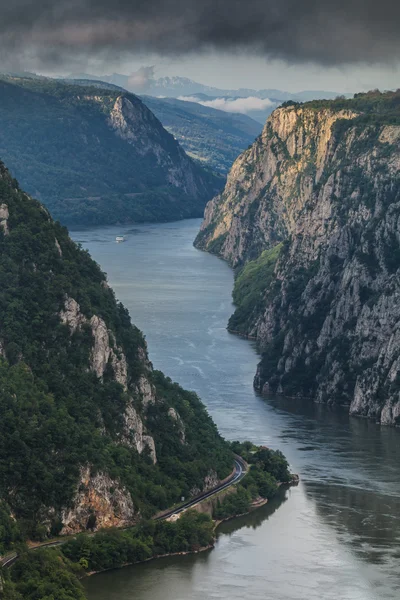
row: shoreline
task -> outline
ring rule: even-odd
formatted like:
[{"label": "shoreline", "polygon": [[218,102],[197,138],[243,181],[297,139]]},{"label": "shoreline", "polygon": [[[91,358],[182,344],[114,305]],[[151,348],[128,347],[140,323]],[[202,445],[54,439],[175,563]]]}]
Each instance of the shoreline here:
[{"label": "shoreline", "polygon": [[[113,567],[106,569],[84,573],[79,579],[83,580],[84,579],[99,574],[110,571],[117,570],[130,566],[144,564],[151,561],[174,556],[184,556],[194,554],[198,554],[206,551],[211,550],[215,547],[216,537],[214,537],[212,543],[207,546],[194,550],[183,551],[152,556],[144,560],[130,563],[127,563],[117,567]],[[252,502],[248,511],[237,515],[233,515],[220,520],[213,520],[214,524],[214,533],[221,524],[247,515],[264,506],[269,502],[269,498],[260,498]],[[300,480],[299,475],[295,474],[292,474],[292,480],[286,483],[278,482],[278,489],[282,486],[288,486],[297,485]]]},{"label": "shoreline", "polygon": [[198,550],[192,550],[169,553],[160,555],[156,555],[140,561],[130,563],[126,563],[120,566],[116,567],[112,567],[104,569],[97,571],[93,571],[85,573],[78,579],[82,580],[95,575],[110,571],[117,570],[130,566],[138,565],[147,563],[156,560],[169,557],[178,556],[182,556],[201,553],[213,549],[215,546],[215,538],[213,543],[207,546],[199,548]]}]

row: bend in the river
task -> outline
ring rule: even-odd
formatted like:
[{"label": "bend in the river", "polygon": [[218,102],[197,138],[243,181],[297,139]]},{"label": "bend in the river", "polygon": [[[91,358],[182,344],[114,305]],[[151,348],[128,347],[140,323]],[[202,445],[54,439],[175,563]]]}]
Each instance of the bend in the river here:
[{"label": "bend in the river", "polygon": [[[200,223],[199,219],[175,223],[120,229],[114,227],[71,233],[86,247],[108,275],[117,296],[130,310],[132,321],[146,333],[152,363],[184,387],[198,392],[224,436],[230,439],[248,439],[280,449],[289,457],[292,469],[301,475],[301,485],[284,493],[272,503],[250,515],[222,526],[215,549],[202,555],[169,558],[98,575],[85,581],[89,598],[99,600],[202,600],[206,598],[267,600],[381,600],[398,598],[400,586],[400,434],[397,430],[378,427],[374,423],[349,417],[346,413],[296,400],[272,399],[267,401],[254,394],[252,383],[258,359],[254,346],[248,341],[229,334],[225,327],[232,311],[231,296],[233,275],[228,265],[215,257],[196,250],[192,244]],[[115,236],[120,233],[126,236],[126,243],[115,244]]]}]

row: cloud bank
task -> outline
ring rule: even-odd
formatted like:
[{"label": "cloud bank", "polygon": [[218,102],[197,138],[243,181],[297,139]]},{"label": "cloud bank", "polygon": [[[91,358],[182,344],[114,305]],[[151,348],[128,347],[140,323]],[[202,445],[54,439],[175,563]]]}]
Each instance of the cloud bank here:
[{"label": "cloud bank", "polygon": [[60,64],[84,57],[107,57],[140,51],[171,55],[210,50],[250,52],[292,62],[311,62],[328,65],[338,65],[362,62],[386,62],[400,58],[400,1],[393,0],[249,0],[245,3],[239,0],[92,0],[0,0],[0,58],[4,63],[28,61],[32,64]]},{"label": "cloud bank", "polygon": [[252,96],[240,98],[218,98],[207,101],[201,100],[194,96],[182,96],[177,99],[190,102],[195,102],[204,106],[221,110],[226,112],[246,114],[250,113],[253,111],[262,111],[275,106],[277,104],[268,99],[262,99]]}]

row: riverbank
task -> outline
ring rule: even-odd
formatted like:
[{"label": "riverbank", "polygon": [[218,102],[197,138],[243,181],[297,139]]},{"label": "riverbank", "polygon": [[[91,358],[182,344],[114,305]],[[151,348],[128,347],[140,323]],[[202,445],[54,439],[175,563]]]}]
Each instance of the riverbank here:
[{"label": "riverbank", "polygon": [[121,569],[126,567],[148,563],[160,559],[178,556],[184,556],[193,555],[205,552],[214,548],[215,546],[215,538],[213,543],[195,550],[189,551],[185,551],[169,553],[154,556],[144,560],[135,562],[129,562],[117,567],[110,567],[110,568],[101,570],[88,572],[83,574],[80,579],[91,577],[98,574],[107,572],[113,570]]},{"label": "riverbank", "polygon": [[[130,232],[120,227],[89,230],[75,235],[108,274],[110,284],[133,315],[135,323],[145,331],[153,364],[187,389],[195,391],[206,404],[225,439],[252,439],[255,443],[281,449],[301,478],[300,486],[289,489],[281,503],[273,501],[246,516],[221,525],[217,530],[220,540],[213,551],[191,556],[152,561],[141,568],[134,567],[89,578],[86,589],[89,600],[197,600],[217,596],[221,600],[243,600],[243,596],[257,600],[265,600],[266,590],[274,590],[274,600],[302,600],[306,595],[309,600],[398,599],[400,575],[395,563],[399,547],[400,527],[400,453],[399,430],[379,427],[369,421],[352,418],[346,412],[299,399],[290,400],[280,396],[261,397],[253,388],[253,380],[259,358],[253,342],[227,332],[226,326],[233,311],[232,301],[233,273],[227,263],[209,254],[197,251],[191,244],[200,226],[200,219],[168,224],[141,226]],[[115,235],[126,234],[126,243],[115,245]],[[290,531],[290,543],[283,533]]]},{"label": "riverbank", "polygon": [[[153,556],[143,560],[132,562],[128,562],[116,567],[112,567],[105,569],[92,571],[82,574],[81,579],[87,578],[98,574],[117,569],[121,569],[126,567],[148,563],[160,559],[182,556],[194,555],[206,552],[215,548],[216,536],[214,536],[212,543],[194,550],[166,553]],[[213,530],[215,534],[217,529],[221,524],[247,515],[264,506],[269,502],[269,498],[257,498],[251,505],[248,511],[240,514],[230,516],[223,519],[219,519],[213,520]],[[288,483],[278,483],[278,487],[296,485],[299,483],[299,476],[294,474],[293,475],[292,481]],[[187,510],[195,510],[195,506],[193,508]]]}]

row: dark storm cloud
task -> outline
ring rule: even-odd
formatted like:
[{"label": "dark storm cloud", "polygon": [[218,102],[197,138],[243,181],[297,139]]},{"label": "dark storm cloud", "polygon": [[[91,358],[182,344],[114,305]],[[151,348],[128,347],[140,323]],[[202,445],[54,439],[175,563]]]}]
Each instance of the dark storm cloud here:
[{"label": "dark storm cloud", "polygon": [[9,60],[33,59],[48,64],[80,56],[114,56],[119,53],[143,51],[177,54],[201,50],[246,51],[295,62],[309,61],[322,64],[335,65],[357,62],[376,62],[400,59],[400,0],[395,0],[254,0],[28,0],[0,0],[0,59]]}]

